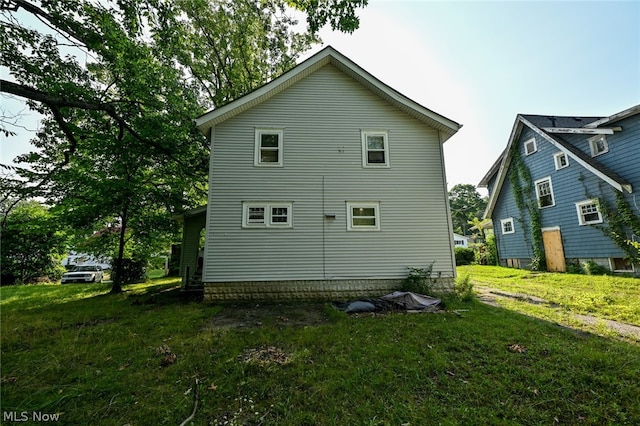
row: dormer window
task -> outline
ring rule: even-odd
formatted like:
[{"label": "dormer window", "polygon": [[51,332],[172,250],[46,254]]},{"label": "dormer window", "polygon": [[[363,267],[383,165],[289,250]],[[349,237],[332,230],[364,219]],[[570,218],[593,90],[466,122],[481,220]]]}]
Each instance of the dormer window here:
[{"label": "dormer window", "polygon": [[605,135],[597,135],[597,136],[590,138],[589,141],[591,156],[594,157],[604,153],[608,152],[608,145],[607,140]]},{"label": "dormer window", "polygon": [[255,134],[255,143],[254,166],[260,166],[283,167],[283,130],[279,129],[256,129]]},{"label": "dormer window", "polygon": [[525,153],[527,155],[529,155],[537,151],[537,147],[536,142],[534,138],[528,140],[524,143]]}]

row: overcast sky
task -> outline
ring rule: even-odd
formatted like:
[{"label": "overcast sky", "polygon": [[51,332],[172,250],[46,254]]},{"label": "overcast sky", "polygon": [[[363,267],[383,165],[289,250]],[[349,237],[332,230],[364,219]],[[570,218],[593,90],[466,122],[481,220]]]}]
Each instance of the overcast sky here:
[{"label": "overcast sky", "polygon": [[[559,2],[413,1],[370,0],[368,6],[360,12],[361,28],[350,35],[322,30],[324,45],[331,45],[382,81],[422,105],[463,125],[459,132],[445,143],[445,158],[449,188],[458,183],[477,184],[505,147],[517,113],[556,115],[608,116],[640,103],[640,1],[602,2],[579,1]],[[32,134],[17,127],[20,136],[1,140],[0,163],[10,163],[12,158],[28,149],[27,143]],[[10,101],[4,96],[0,98],[4,113],[15,113],[25,108],[23,103]],[[25,119],[22,124],[33,130],[38,125]],[[316,46],[305,58],[323,47]]]}]

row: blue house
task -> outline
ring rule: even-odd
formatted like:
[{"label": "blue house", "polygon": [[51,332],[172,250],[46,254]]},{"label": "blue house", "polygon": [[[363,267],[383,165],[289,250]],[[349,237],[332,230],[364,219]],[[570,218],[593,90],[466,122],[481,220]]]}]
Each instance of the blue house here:
[{"label": "blue house", "polygon": [[478,185],[489,190],[489,202],[484,216],[493,220],[500,265],[519,268],[537,268],[565,272],[568,265],[580,265],[589,260],[614,271],[640,274],[640,261],[637,248],[640,241],[640,200],[636,192],[640,189],[640,104],[624,111],[605,117],[577,117],[530,115],[521,114],[517,116],[506,148]]}]

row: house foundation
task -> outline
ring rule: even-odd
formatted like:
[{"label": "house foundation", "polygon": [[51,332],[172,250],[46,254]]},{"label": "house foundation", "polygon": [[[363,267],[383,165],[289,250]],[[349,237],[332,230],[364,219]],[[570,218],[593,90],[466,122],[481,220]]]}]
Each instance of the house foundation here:
[{"label": "house foundation", "polygon": [[[402,285],[403,279],[353,279],[349,280],[308,280],[286,281],[258,281],[238,282],[204,283],[204,301],[255,300],[345,300],[366,297],[378,297],[400,289]],[[441,292],[449,292],[453,290],[454,278],[441,278],[436,278],[433,290]]]}]

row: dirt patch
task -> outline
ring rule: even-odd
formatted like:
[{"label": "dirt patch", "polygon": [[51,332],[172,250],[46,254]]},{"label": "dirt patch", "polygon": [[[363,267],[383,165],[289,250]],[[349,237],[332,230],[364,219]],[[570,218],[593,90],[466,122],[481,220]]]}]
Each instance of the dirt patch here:
[{"label": "dirt patch", "polygon": [[241,362],[263,366],[267,366],[271,364],[276,364],[283,365],[289,363],[291,360],[291,355],[278,348],[272,346],[264,345],[257,348],[246,349],[238,358]]},{"label": "dirt patch", "polygon": [[292,302],[290,303],[240,303],[224,305],[222,310],[211,319],[210,328],[215,329],[253,328],[265,325],[273,325],[285,327],[300,327],[323,324],[329,321],[326,311],[327,307],[324,302]]}]

